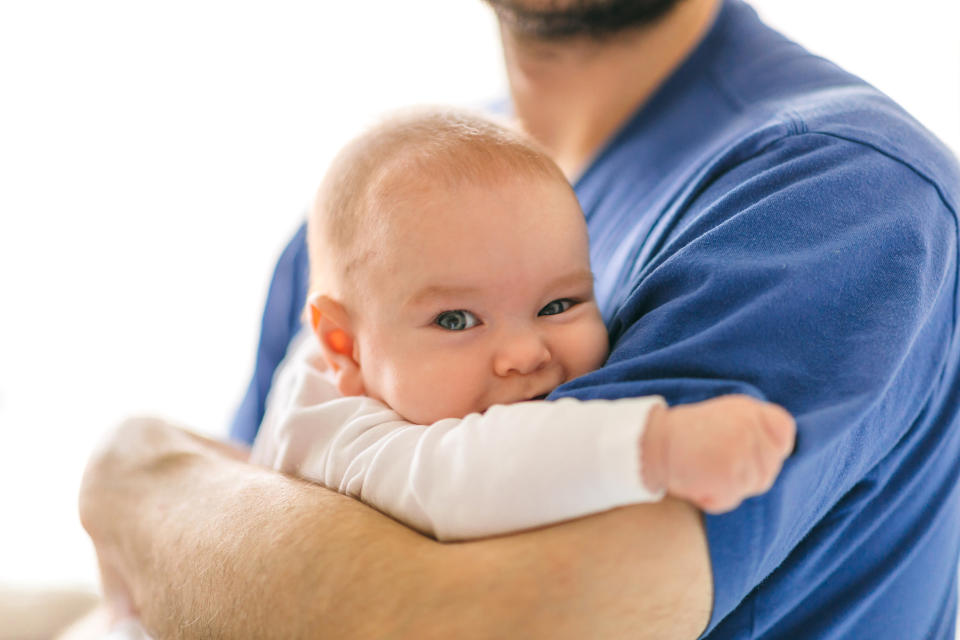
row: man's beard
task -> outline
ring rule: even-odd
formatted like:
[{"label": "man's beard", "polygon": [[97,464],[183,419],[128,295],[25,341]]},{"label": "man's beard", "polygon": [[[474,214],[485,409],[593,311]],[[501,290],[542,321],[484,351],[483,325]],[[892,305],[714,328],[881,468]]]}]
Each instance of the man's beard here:
[{"label": "man's beard", "polygon": [[654,23],[682,0],[573,0],[567,3],[554,0],[549,6],[542,8],[533,8],[525,5],[524,0],[485,0],[495,10],[502,21],[511,29],[520,34],[543,40],[558,40],[581,36],[602,39],[622,31]]}]

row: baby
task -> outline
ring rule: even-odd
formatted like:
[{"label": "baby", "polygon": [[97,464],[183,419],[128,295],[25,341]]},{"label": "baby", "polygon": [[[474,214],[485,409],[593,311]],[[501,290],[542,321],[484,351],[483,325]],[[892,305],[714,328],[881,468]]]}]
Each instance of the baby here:
[{"label": "baby", "polygon": [[310,291],[306,314],[315,337],[294,348],[277,378],[251,459],[346,493],[439,540],[471,539],[537,527],[671,494],[712,512],[726,511],[770,487],[794,443],[794,420],[780,407],[738,395],[670,408],[658,397],[611,400],[543,400],[555,388],[602,365],[608,353],[608,337],[595,301],[584,215],[568,182],[553,161],[521,135],[482,118],[458,111],[432,110],[395,116],[357,138],[335,158],[309,215]]}]

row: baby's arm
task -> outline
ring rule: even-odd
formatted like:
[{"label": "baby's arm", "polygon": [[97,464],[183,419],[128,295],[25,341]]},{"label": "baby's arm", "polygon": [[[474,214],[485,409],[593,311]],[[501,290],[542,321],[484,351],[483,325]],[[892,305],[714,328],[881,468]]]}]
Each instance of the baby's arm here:
[{"label": "baby's arm", "polygon": [[365,397],[348,397],[316,405],[296,408],[269,433],[254,445],[252,460],[294,474],[357,498],[420,531],[444,541],[485,537],[541,526],[639,502],[658,500],[662,494],[648,491],[642,482],[638,444],[650,409],[664,404],[657,398],[582,402],[570,399],[553,402],[533,402],[491,407],[486,413],[444,420],[428,426],[410,424],[384,405]]},{"label": "baby's arm", "polygon": [[308,479],[359,499],[422,532],[442,540],[477,538],[545,525],[636,502],[657,500],[663,493],[649,492],[642,483],[637,448],[648,410],[662,403],[658,398],[592,402],[589,408],[574,399],[556,403],[539,402],[497,407],[461,420],[445,420],[428,427],[410,424],[385,406],[367,397],[339,398],[316,341],[307,339],[292,350],[278,372],[267,405],[267,413],[251,453],[251,461]]},{"label": "baby's arm", "polygon": [[711,511],[724,510],[769,487],[792,446],[793,422],[782,409],[740,395],[668,409],[658,397],[600,401],[532,402],[493,407],[485,413],[441,421],[428,427],[408,423],[384,405],[363,396],[327,401],[331,385],[318,371],[302,366],[285,414],[264,428],[254,447],[252,460],[305,478],[356,497],[420,531],[443,540],[469,539],[512,532],[591,514],[627,504],[657,500],[665,490]]}]

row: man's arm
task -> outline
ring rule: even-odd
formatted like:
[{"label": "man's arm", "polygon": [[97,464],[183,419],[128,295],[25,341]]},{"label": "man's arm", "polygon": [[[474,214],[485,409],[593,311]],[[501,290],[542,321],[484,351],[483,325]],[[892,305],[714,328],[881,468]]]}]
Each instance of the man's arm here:
[{"label": "man's arm", "polygon": [[313,485],[254,467],[227,456],[207,442],[156,420],[137,420],[125,423],[91,461],[81,494],[81,516],[104,561],[123,575],[146,626],[158,637],[412,637],[586,637],[695,638],[705,626],[711,609],[711,577],[701,513],[677,501],[625,508],[546,529],[466,544],[444,545],[430,541],[357,502]]}]

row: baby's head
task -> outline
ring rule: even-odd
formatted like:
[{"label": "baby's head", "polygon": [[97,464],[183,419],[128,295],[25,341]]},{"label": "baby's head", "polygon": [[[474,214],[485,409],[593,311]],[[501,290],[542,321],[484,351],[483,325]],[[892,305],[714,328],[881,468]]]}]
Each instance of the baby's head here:
[{"label": "baby's head", "polygon": [[431,110],[395,116],[357,138],[337,155],[320,189],[309,217],[310,286],[309,317],[344,395],[364,394],[382,400],[411,422],[424,424],[510,403],[542,397],[558,385],[598,367],[607,356],[607,335],[594,300],[586,224],[574,193],[557,166],[523,136],[468,112]]}]

